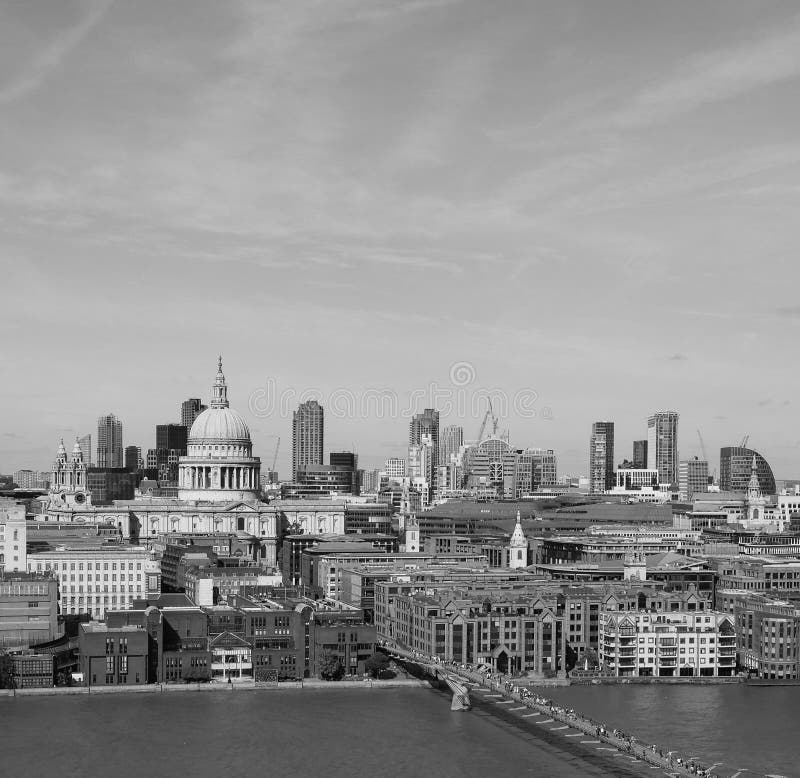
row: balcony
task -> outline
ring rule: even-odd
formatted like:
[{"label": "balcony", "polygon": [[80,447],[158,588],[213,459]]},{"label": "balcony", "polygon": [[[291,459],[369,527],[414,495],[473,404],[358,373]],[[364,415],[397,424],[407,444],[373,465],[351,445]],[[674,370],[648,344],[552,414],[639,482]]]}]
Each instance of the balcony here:
[{"label": "balcony", "polygon": [[634,647],[622,647],[619,652],[620,657],[635,657],[637,654],[637,649]]},{"label": "balcony", "polygon": [[677,663],[677,657],[668,657],[660,656],[658,662],[660,666],[669,667],[675,667]]},{"label": "balcony", "polygon": [[658,654],[662,657],[673,657],[677,656],[677,647],[661,647]]}]

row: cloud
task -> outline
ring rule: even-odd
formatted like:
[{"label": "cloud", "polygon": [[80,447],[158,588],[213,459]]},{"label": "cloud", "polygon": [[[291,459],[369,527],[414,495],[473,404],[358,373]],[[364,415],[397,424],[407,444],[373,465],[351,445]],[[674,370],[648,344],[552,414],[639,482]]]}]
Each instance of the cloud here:
[{"label": "cloud", "polygon": [[94,3],[89,13],[76,25],[63,32],[42,51],[38,53],[24,72],[18,77],[0,89],[0,104],[12,103],[40,87],[51,73],[59,68],[62,63],[69,55],[87,36],[103,18],[113,3],[113,0],[102,0]]},{"label": "cloud", "polygon": [[772,400],[770,399],[764,399],[757,402],[757,406],[760,407],[764,407],[768,406],[772,404]]},{"label": "cloud", "polygon": [[708,103],[724,101],[766,86],[800,76],[800,18],[795,18],[790,24],[772,30],[761,39],[693,56],[677,66],[672,74],[643,90],[618,112],[607,117],[607,124],[623,129],[634,129],[664,122]]},{"label": "cloud", "polygon": [[688,357],[684,354],[676,353],[667,358],[670,361],[687,361]]}]

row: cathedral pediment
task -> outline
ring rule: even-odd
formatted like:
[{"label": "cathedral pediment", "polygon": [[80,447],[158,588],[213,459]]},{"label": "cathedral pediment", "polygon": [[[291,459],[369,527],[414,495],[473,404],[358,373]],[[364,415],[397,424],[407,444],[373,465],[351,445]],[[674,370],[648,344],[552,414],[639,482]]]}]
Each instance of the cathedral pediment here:
[{"label": "cathedral pediment", "polygon": [[229,512],[242,513],[259,513],[258,509],[251,505],[247,503],[243,502],[235,502],[227,506],[225,510]]}]

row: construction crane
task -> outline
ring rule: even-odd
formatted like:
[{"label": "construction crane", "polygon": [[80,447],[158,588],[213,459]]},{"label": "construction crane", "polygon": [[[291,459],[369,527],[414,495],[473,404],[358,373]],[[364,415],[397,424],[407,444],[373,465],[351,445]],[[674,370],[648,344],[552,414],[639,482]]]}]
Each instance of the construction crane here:
[{"label": "construction crane", "polygon": [[277,440],[275,448],[273,460],[271,469],[273,473],[276,472],[276,467],[281,437],[277,435]]},{"label": "construction crane", "polygon": [[489,419],[492,418],[492,435],[496,436],[498,426],[499,422],[493,411],[491,400],[491,397],[487,397],[488,407],[483,419],[476,442],[476,445],[480,444],[484,439],[485,430]]},{"label": "construction crane", "polygon": [[703,460],[707,462],[709,461],[708,458],[703,438],[698,427],[697,434],[699,439]]},{"label": "construction crane", "polygon": [[467,450],[464,455],[464,468],[461,479],[462,487],[466,488],[473,471],[474,449],[483,442],[489,420],[491,419],[492,425],[492,436],[496,438],[499,421],[494,413],[491,401],[491,397],[487,397],[487,410],[483,418],[475,444],[471,447],[473,451]]}]

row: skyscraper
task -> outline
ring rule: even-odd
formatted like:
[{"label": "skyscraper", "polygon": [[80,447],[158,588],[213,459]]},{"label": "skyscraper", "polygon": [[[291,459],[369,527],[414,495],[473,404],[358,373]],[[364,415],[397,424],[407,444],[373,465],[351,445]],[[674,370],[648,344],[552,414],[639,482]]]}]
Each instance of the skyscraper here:
[{"label": "skyscraper", "polygon": [[156,449],[176,450],[181,452],[180,456],[185,456],[187,447],[187,435],[188,431],[186,426],[182,424],[169,423],[165,424],[156,425]]},{"label": "skyscraper", "polygon": [[694,459],[679,462],[679,470],[678,483],[680,500],[692,500],[695,494],[708,492],[708,462],[695,457]]},{"label": "skyscraper", "polygon": [[189,398],[182,403],[181,408],[181,425],[190,429],[196,417],[208,407],[201,403],[201,398]]},{"label": "skyscraper", "polygon": [[141,458],[141,448],[137,446],[127,446],[125,449],[125,468],[131,472],[135,472],[139,469],[139,465]]},{"label": "skyscraper", "polygon": [[463,427],[454,425],[449,425],[442,428],[440,432],[439,442],[438,463],[441,466],[448,466],[451,462],[451,456],[456,456],[463,443],[464,434]]},{"label": "skyscraper", "polygon": [[121,421],[112,413],[98,418],[97,459],[97,467],[103,468],[114,467],[122,468],[124,464],[122,435],[123,430]]},{"label": "skyscraper", "polygon": [[322,465],[324,452],[324,408],[315,400],[309,400],[299,405],[293,416],[292,439],[292,481],[296,480],[298,469],[311,465]]},{"label": "skyscraper", "polygon": [[648,440],[635,440],[633,443],[633,469],[647,469],[648,461]]},{"label": "skyscraper", "polygon": [[88,467],[92,465],[92,443],[91,434],[88,434],[78,438],[78,443],[85,465]]},{"label": "skyscraper", "polygon": [[719,486],[721,491],[747,491],[749,482],[752,475],[752,463],[755,456],[757,477],[763,493],[769,495],[777,493],[776,481],[771,467],[765,458],[755,450],[743,447],[722,447],[720,451],[720,467]]},{"label": "skyscraper", "polygon": [[432,494],[436,486],[437,466],[439,462],[439,412],[434,409],[425,409],[423,413],[414,415],[410,423],[409,442],[411,446],[420,445],[423,441],[423,436],[429,436],[431,449],[431,464],[432,474],[429,483]]},{"label": "skyscraper", "polygon": [[598,494],[605,491],[607,460],[607,439],[605,433],[598,433],[593,431],[590,437],[589,460],[589,491],[593,494]]},{"label": "skyscraper", "polygon": [[[590,472],[590,491],[595,494],[614,488],[614,423],[609,421],[598,421],[593,424],[590,439],[589,464]],[[598,458],[602,456],[602,461]]]},{"label": "skyscraper", "polygon": [[660,483],[676,484],[678,480],[678,427],[679,413],[672,411],[657,412],[648,418],[648,437],[647,441],[648,469],[658,469]]}]

